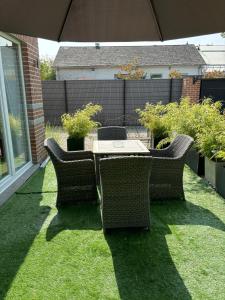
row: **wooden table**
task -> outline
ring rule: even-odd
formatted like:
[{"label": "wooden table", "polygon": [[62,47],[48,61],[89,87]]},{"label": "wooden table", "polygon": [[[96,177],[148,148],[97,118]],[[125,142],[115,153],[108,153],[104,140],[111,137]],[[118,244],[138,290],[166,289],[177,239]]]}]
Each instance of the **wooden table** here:
[{"label": "wooden table", "polygon": [[99,182],[99,159],[104,157],[111,156],[133,155],[144,155],[149,153],[149,151],[145,145],[139,140],[111,140],[101,141],[95,140],[93,143],[93,152],[95,156],[96,175],[97,181],[97,185]]}]

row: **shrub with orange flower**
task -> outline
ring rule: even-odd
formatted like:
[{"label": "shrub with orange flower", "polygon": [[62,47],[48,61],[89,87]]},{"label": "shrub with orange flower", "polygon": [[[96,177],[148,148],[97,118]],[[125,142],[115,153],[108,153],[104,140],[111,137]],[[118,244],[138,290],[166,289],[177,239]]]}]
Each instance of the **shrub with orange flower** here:
[{"label": "shrub with orange flower", "polygon": [[172,79],[181,79],[182,78],[182,74],[177,70],[173,69],[175,70],[171,70],[169,74],[169,77]]},{"label": "shrub with orange flower", "polygon": [[208,71],[204,72],[203,77],[207,79],[220,78],[225,78],[225,72],[223,71],[215,70],[213,71]]},{"label": "shrub with orange flower", "polygon": [[116,73],[116,77],[117,79],[130,80],[138,80],[145,79],[146,75],[143,69],[139,67],[138,68],[138,63],[137,59],[134,59],[133,61],[125,65],[120,66],[121,70],[117,75]]}]

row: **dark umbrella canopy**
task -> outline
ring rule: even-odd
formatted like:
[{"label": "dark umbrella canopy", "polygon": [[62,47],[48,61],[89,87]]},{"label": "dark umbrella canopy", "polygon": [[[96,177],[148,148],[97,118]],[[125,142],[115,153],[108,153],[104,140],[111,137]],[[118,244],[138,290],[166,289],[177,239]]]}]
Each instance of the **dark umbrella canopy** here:
[{"label": "dark umbrella canopy", "polygon": [[16,33],[39,37],[59,41],[79,41],[83,42],[110,41],[153,41],[174,39],[213,33],[225,31],[225,0],[114,0],[5,0],[0,0],[0,30],[6,32]]}]

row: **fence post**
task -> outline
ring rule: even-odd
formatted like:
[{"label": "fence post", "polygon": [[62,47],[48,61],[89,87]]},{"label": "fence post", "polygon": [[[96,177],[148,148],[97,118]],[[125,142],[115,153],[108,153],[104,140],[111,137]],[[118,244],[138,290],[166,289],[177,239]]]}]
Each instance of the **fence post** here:
[{"label": "fence post", "polygon": [[64,96],[65,108],[65,112],[68,113],[68,103],[67,88],[67,82],[68,81],[64,80]]},{"label": "fence post", "polygon": [[123,89],[123,126],[127,125],[126,124],[126,81],[124,78],[123,82],[124,80]]},{"label": "fence post", "polygon": [[173,80],[171,77],[170,82],[170,90],[169,99],[169,103],[172,102],[173,90]]}]

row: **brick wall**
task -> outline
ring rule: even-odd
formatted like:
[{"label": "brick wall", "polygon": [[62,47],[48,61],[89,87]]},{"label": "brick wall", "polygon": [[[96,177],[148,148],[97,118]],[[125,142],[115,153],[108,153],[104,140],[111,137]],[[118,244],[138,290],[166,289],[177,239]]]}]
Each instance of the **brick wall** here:
[{"label": "brick wall", "polygon": [[21,42],[22,55],[25,85],[28,117],[30,134],[32,157],[34,163],[41,163],[46,157],[46,153],[43,144],[45,136],[44,123],[43,103],[42,94],[42,88],[41,84],[40,73],[38,63],[39,56],[38,47],[38,42],[36,38],[29,37],[25,36],[17,35],[16,36]]},{"label": "brick wall", "polygon": [[183,79],[182,93],[182,97],[189,97],[192,102],[195,103],[199,101],[200,97],[201,80],[198,80],[194,81],[194,78],[190,77],[188,77]]}]

